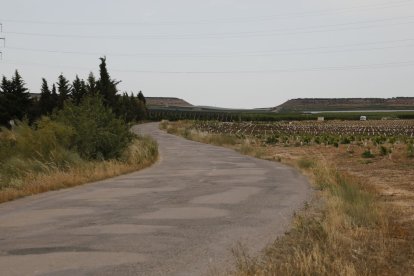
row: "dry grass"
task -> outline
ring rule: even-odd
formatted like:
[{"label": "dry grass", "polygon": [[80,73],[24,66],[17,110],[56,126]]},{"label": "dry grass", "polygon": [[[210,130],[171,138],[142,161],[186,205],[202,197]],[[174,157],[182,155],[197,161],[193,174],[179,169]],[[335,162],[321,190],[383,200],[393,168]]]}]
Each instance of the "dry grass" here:
[{"label": "dry grass", "polygon": [[[407,156],[406,145],[386,145],[393,150],[391,154],[381,154],[381,148],[371,145],[376,157],[367,159],[362,157],[367,145],[341,145],[337,148],[318,145],[290,147],[267,145],[259,141],[238,139],[236,143],[223,145],[237,150],[242,153],[270,160],[280,161],[298,168],[311,179],[316,191],[312,202],[295,216],[291,230],[271,244],[258,256],[249,256],[248,249],[241,246],[232,249],[235,256],[235,268],[225,274],[238,275],[412,275],[414,268],[414,160]],[[207,142],[212,139],[203,140],[199,137],[207,134],[194,131],[189,121],[169,124],[165,123],[165,128],[174,134],[192,133],[186,137],[202,142]],[[182,129],[177,132],[176,127]]]},{"label": "dry grass", "polygon": [[246,254],[236,250],[237,268],[229,273],[233,275],[370,275],[391,274],[390,261],[397,246],[392,240],[387,238],[389,231],[387,215],[382,207],[376,203],[375,198],[372,194],[360,188],[361,183],[355,178],[343,175],[322,163],[315,163],[309,167],[309,160],[300,163],[306,165],[307,171],[320,191],[317,199],[305,210],[295,217],[292,228],[285,236],[280,238],[266,248],[261,256],[251,257]]},{"label": "dry grass", "polygon": [[20,178],[14,180],[14,185],[0,189],[0,203],[26,196],[59,189],[71,187],[135,171],[146,167],[155,162],[158,156],[157,143],[149,137],[141,137],[136,139],[124,154],[120,160],[98,161],[85,161],[72,165],[65,169],[53,168],[46,171],[38,172],[31,171]]},{"label": "dry grass", "polygon": [[167,122],[169,121],[162,121],[160,124],[160,128],[167,131],[168,133],[178,135],[191,140],[215,145],[220,146],[233,146],[240,142],[239,138],[229,135],[223,135],[209,134],[211,133],[197,131],[191,128],[192,124],[191,121],[179,121],[172,123]]}]

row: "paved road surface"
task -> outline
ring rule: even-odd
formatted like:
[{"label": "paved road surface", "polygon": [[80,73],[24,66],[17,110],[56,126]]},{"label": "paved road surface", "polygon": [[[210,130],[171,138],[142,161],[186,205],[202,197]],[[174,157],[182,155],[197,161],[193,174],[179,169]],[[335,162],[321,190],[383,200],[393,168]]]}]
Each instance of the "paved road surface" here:
[{"label": "paved road surface", "polygon": [[306,180],[295,171],[279,164],[243,156],[231,150],[189,141],[161,132],[154,123],[134,127],[135,132],[150,134],[158,140],[160,148],[160,161],[150,168],[134,173],[82,186],[29,197],[0,205],[0,275],[202,275],[218,266],[229,265],[232,260],[230,249],[238,242],[242,242],[253,250],[260,250],[278,234],[283,234],[294,210],[301,207],[310,193]]}]

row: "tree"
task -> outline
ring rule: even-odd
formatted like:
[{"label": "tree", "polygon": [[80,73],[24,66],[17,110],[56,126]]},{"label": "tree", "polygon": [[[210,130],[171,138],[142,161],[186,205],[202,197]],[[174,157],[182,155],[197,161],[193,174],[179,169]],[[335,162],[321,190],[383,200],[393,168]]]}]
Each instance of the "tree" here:
[{"label": "tree", "polygon": [[75,104],[79,104],[84,96],[85,96],[87,92],[87,88],[84,80],[79,79],[78,75],[76,75],[76,77],[72,84],[72,97],[73,101]]},{"label": "tree", "polygon": [[105,106],[100,96],[97,95],[93,96],[88,96],[84,97],[79,105],[69,102],[65,105],[63,109],[58,111],[55,115],[55,119],[59,122],[74,129],[75,131],[74,146],[81,156],[87,159],[108,159],[120,157],[134,136],[130,131],[128,125],[122,120],[118,119],[111,109]]},{"label": "tree", "polygon": [[93,73],[91,71],[90,73],[87,80],[86,85],[86,92],[89,96],[93,96],[98,94],[98,90],[97,83],[96,79]]},{"label": "tree", "polygon": [[58,107],[59,97],[58,93],[57,95],[57,90],[55,84],[52,85],[51,96],[51,104],[53,107],[53,109],[57,107]]},{"label": "tree", "polygon": [[138,100],[143,102],[145,106],[146,104],[146,99],[143,94],[142,91],[139,91],[138,96],[137,95]]},{"label": "tree", "polygon": [[58,86],[58,91],[59,95],[58,100],[58,107],[61,108],[63,107],[65,101],[70,98],[71,94],[71,88],[68,80],[62,74],[60,75],[59,75],[57,84]]},{"label": "tree", "polygon": [[20,75],[16,69],[14,76],[9,80],[3,75],[2,82],[0,88],[0,118],[1,124],[7,124],[9,120],[16,119],[21,120],[28,115],[32,102],[30,95],[21,76]]},{"label": "tree", "polygon": [[148,110],[146,106],[146,101],[145,97],[142,92],[141,90],[138,94],[137,98],[136,119],[139,120],[143,120],[147,118],[148,114]]},{"label": "tree", "polygon": [[40,115],[45,115],[50,114],[53,110],[56,104],[53,100],[52,96],[52,92],[50,90],[47,82],[46,79],[42,78],[41,95],[40,94],[39,104],[38,102],[39,106]]},{"label": "tree", "polygon": [[117,104],[117,93],[118,91],[116,86],[120,83],[119,82],[111,79],[106,66],[106,57],[101,57],[100,60],[101,60],[101,64],[99,65],[100,71],[100,78],[97,83],[97,87],[99,91],[103,98],[104,104],[109,107],[115,109],[115,108]]}]

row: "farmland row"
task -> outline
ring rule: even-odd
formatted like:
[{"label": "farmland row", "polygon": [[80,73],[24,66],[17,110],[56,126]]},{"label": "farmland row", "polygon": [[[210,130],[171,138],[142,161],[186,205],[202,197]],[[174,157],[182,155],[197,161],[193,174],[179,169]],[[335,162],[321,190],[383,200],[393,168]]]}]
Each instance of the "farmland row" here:
[{"label": "farmland row", "polygon": [[194,123],[196,129],[210,133],[216,133],[247,136],[264,137],[275,135],[310,135],[314,136],[323,135],[334,135],[347,136],[351,135],[358,136],[383,136],[387,137],[398,136],[402,136],[410,138],[414,138],[414,120],[376,120],[374,121],[327,121],[323,122],[309,121],[277,122],[270,123],[260,122],[229,122],[207,121],[198,121]]}]

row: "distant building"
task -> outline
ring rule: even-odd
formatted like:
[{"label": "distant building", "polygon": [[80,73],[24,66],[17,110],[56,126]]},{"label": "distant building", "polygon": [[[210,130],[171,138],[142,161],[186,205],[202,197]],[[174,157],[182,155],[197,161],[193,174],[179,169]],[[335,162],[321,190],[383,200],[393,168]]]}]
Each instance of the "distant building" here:
[{"label": "distant building", "polygon": [[319,117],[318,116],[317,121],[324,121],[324,117]]},{"label": "distant building", "polygon": [[366,121],[367,119],[367,117],[365,116],[360,116],[360,121]]}]

